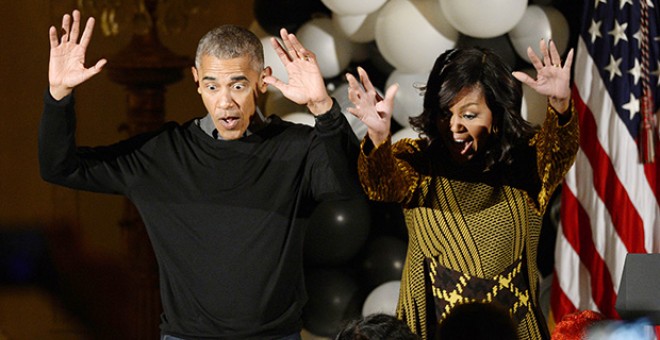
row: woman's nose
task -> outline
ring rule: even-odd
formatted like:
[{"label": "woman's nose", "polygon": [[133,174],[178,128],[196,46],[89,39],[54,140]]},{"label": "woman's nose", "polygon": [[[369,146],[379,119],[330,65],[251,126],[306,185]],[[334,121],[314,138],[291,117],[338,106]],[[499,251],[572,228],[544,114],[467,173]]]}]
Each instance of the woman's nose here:
[{"label": "woman's nose", "polygon": [[457,116],[452,115],[450,119],[450,130],[455,133],[460,132],[462,132],[464,128],[464,125],[461,123],[460,118],[456,117]]}]

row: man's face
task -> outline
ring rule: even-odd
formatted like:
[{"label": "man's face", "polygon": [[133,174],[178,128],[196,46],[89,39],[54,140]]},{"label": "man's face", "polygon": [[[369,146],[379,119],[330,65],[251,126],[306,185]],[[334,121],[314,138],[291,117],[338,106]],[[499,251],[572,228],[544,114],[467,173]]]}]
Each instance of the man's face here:
[{"label": "man's face", "polygon": [[192,70],[194,79],[198,84],[198,92],[201,96],[204,105],[213,119],[214,124],[220,136],[227,141],[241,138],[247,130],[256,109],[258,94],[266,92],[267,86],[263,81],[263,76],[268,75],[270,70],[269,68],[259,71],[255,70],[252,66],[250,57],[246,56],[230,59],[220,59],[205,54],[200,61],[198,70],[194,66]]},{"label": "man's face", "polygon": [[448,149],[453,160],[459,164],[463,164],[472,159],[476,155],[484,150],[493,128],[493,116],[491,111],[487,104],[481,87],[477,86],[471,88],[465,89],[458,94],[458,99],[450,108],[451,115],[448,117],[439,118],[437,124],[441,137]]}]

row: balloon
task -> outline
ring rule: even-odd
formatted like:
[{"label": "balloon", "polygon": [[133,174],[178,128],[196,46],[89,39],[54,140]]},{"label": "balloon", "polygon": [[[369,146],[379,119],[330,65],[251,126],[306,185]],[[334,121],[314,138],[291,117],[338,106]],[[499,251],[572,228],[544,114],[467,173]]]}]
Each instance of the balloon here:
[{"label": "balloon", "polygon": [[333,13],[341,15],[353,15],[368,14],[373,12],[379,9],[387,0],[361,0],[357,1],[353,0],[321,0]]},{"label": "balloon", "polygon": [[394,70],[389,76],[386,82],[386,88],[393,84],[398,83],[399,88],[395,96],[393,116],[392,118],[403,127],[410,127],[409,118],[413,116],[417,116],[423,112],[423,93],[417,88],[421,85],[425,85],[429,77],[430,72],[403,72],[399,70]]},{"label": "balloon", "polygon": [[317,18],[311,20],[303,25],[296,33],[298,40],[309,50],[315,53],[321,72],[324,78],[331,78],[340,74],[349,65],[351,58],[351,43],[348,38],[336,29],[330,18]]},{"label": "balloon", "polygon": [[354,106],[352,102],[348,98],[348,83],[343,83],[336,88],[331,94],[337,101],[342,110],[342,112],[346,117],[353,131],[360,140],[366,135],[367,131],[367,127],[361,120],[349,113],[347,109]]},{"label": "balloon", "polygon": [[419,133],[415,131],[410,127],[406,127],[399,130],[392,135],[392,143],[395,143],[400,140],[404,138],[411,138],[415,139],[419,138]]},{"label": "balloon", "polygon": [[285,28],[290,32],[295,32],[306,22],[316,16],[325,15],[329,16],[332,12],[319,0],[255,0],[253,7],[254,17],[263,29],[272,35],[279,36],[279,32],[281,28]]},{"label": "balloon", "polygon": [[257,37],[262,38],[273,35],[267,32],[266,32],[256,20],[253,20],[248,29],[256,35]]},{"label": "balloon", "polygon": [[363,280],[363,288],[370,289],[385,282],[395,280],[400,280],[407,253],[407,244],[401,240],[391,236],[378,236],[367,243],[364,257],[361,262],[361,268]]},{"label": "balloon", "polygon": [[377,226],[376,231],[377,234],[382,236],[387,235],[406,241],[408,240],[407,228],[405,224],[405,220],[402,208],[400,204],[395,202],[382,202],[370,201],[372,221],[372,226]]},{"label": "balloon", "polygon": [[361,43],[353,42],[352,47],[351,62],[358,63],[368,62],[371,57],[370,53],[369,44],[367,43]]},{"label": "balloon", "polygon": [[[281,117],[287,114],[294,113],[301,113],[306,112],[307,109],[305,105],[301,105],[294,102],[285,97],[282,93],[276,90],[269,90],[266,97],[264,107],[264,114],[267,115],[275,114]],[[305,113],[304,121],[309,122],[313,125],[309,120],[307,116],[311,116],[311,114]],[[293,117],[294,120],[300,117]]]},{"label": "balloon", "polygon": [[430,71],[437,57],[446,50],[455,46],[458,36],[458,32],[447,21],[437,1],[417,0],[390,0],[380,9],[375,26],[375,41],[381,54],[392,66],[403,72],[426,72]]},{"label": "balloon", "polygon": [[552,39],[555,43],[560,54],[563,54],[567,49],[569,41],[569,27],[568,22],[560,11],[552,7],[546,6],[531,5],[527,7],[522,18],[519,23],[507,34],[517,54],[522,58],[529,63],[532,63],[527,54],[527,48],[531,46],[537,55],[541,55],[539,47],[539,43],[540,39]]},{"label": "balloon", "polygon": [[357,199],[338,201],[325,201],[320,203],[311,214],[305,237],[304,256],[306,264],[317,265],[336,265],[344,263],[354,257],[361,248],[368,237],[371,223],[369,206],[367,199]]},{"label": "balloon", "polygon": [[350,40],[354,42],[363,43],[373,41],[375,38],[375,24],[379,12],[375,12],[370,14],[350,15],[338,15],[336,14],[332,16],[332,20],[335,27],[346,36]]},{"label": "balloon", "polygon": [[377,313],[382,313],[395,316],[401,282],[398,280],[386,282],[380,285],[368,294],[363,305],[362,314],[364,316]]},{"label": "balloon", "polygon": [[345,321],[359,317],[364,298],[355,279],[350,275],[338,269],[313,268],[306,270],[305,282],[309,299],[303,310],[303,321],[304,327],[315,335],[333,337],[342,327]]},{"label": "balloon", "polygon": [[512,69],[516,66],[518,56],[507,36],[508,35],[501,35],[496,37],[485,39],[469,37],[465,35],[461,35],[457,42],[457,46],[463,48],[475,47],[486,48],[492,50]]},{"label": "balloon", "polygon": [[309,113],[303,112],[291,112],[293,113],[288,113],[281,115],[281,119],[287,121],[300,124],[308,125],[313,127],[315,124],[315,119],[313,115]]},{"label": "balloon", "polygon": [[[541,125],[545,119],[547,108],[547,97],[540,94],[528,86],[523,83],[523,94],[521,110],[521,114],[526,120],[535,125]],[[531,69],[522,70],[522,71],[535,78],[535,70]]]},{"label": "balloon", "polygon": [[527,0],[490,0],[486,1],[480,0],[439,0],[440,6],[450,24],[457,30],[466,35],[478,38],[490,38],[505,34],[515,26],[521,19],[527,6]]}]

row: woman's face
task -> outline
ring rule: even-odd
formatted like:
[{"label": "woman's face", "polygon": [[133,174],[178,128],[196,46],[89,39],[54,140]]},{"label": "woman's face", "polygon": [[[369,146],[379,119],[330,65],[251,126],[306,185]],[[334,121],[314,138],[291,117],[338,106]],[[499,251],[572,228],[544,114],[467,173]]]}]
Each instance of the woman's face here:
[{"label": "woman's face", "polygon": [[493,123],[493,115],[486,102],[481,86],[472,86],[474,87],[464,89],[459,93],[455,102],[450,108],[451,116],[439,118],[436,122],[441,138],[449,151],[451,158],[458,164],[463,164],[475,157],[478,153],[483,151],[486,147],[488,139],[492,131]]}]

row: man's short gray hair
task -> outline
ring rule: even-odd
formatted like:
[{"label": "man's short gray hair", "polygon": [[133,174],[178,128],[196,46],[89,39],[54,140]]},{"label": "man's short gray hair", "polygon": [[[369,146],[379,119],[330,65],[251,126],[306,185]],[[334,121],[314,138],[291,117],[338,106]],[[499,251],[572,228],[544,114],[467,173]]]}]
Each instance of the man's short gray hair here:
[{"label": "man's short gray hair", "polygon": [[264,68],[264,61],[263,46],[260,39],[252,32],[242,27],[228,24],[229,25],[223,25],[213,29],[207,33],[201,38],[197,48],[195,60],[195,67],[199,70],[201,59],[205,54],[220,59],[231,59],[246,56],[250,57],[253,68],[259,72]]}]

